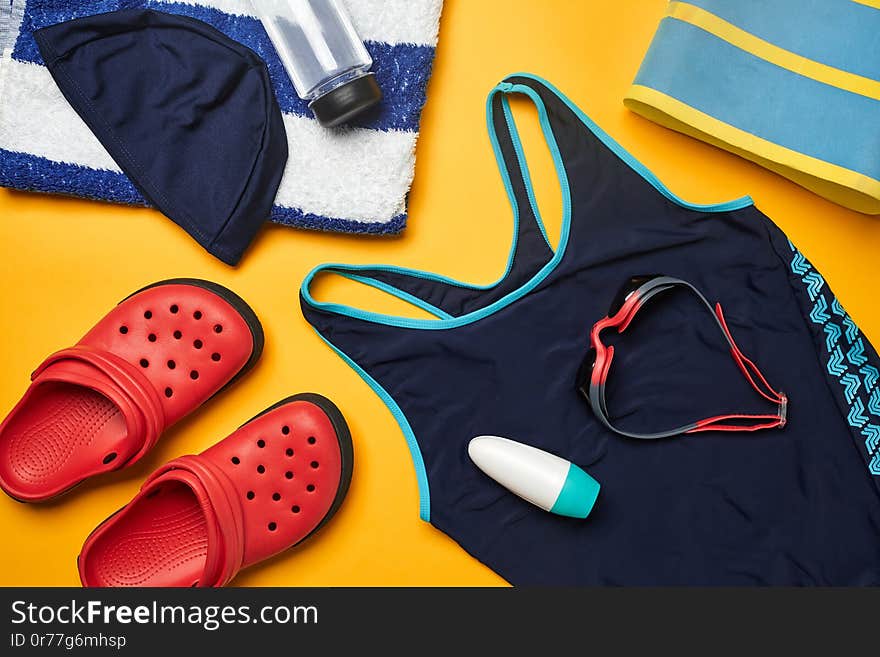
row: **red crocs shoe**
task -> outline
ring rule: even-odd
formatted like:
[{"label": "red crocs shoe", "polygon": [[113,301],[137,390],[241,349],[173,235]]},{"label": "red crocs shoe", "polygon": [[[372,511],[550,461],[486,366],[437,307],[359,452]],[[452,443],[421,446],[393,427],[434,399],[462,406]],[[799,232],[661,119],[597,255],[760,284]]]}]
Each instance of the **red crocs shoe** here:
[{"label": "red crocs shoe", "polygon": [[154,445],[165,428],[191,412],[250,369],[261,356],[264,332],[255,314],[245,302],[229,290],[217,284],[195,279],[174,279],[149,285],[121,302],[74,346],[51,355],[33,374],[30,388],[0,426],[0,488],[19,501],[37,502],[55,497],[91,476],[134,464]]},{"label": "red crocs shoe", "polygon": [[353,453],[350,434],[342,414],[332,402],[317,394],[299,394],[277,403],[201,454],[173,459],[150,476],[132,501],[105,521],[87,538],[77,562],[83,586],[100,587],[142,586],[213,587],[226,585],[240,570],[294,546],[319,530],[337,511],[347,492],[352,475]]}]

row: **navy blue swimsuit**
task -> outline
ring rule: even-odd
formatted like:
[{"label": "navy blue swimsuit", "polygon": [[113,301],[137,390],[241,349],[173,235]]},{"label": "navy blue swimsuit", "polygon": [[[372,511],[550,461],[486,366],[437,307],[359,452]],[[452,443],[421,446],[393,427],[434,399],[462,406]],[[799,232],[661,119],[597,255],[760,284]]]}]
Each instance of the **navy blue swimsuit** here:
[{"label": "navy blue swimsuit", "polygon": [[[495,87],[487,103],[490,132],[516,218],[515,238],[507,272],[495,286],[477,287],[433,274],[386,266],[327,265],[314,270],[302,285],[303,314],[319,333],[381,396],[400,424],[413,454],[421,496],[421,516],[513,584],[880,585],[880,377],[878,355],[837,301],[822,277],[749,198],[706,207],[679,199],[559,92],[535,76],[516,74]],[[706,433],[654,441],[636,441],[612,433],[598,422],[575,388],[576,372],[587,350],[591,325],[606,315],[616,291],[630,276],[660,273],[685,279],[722,305],[735,340],[791,402],[786,428],[752,433]],[[642,313],[626,334],[610,339],[617,349],[608,391],[610,416],[622,427],[642,432],[724,412],[774,412],[741,377],[712,319],[690,295],[675,293]],[[466,456],[469,439],[485,434],[505,436],[549,451],[579,464],[603,485],[596,508],[585,521],[551,515],[514,496],[481,473]],[[508,94],[525,94],[536,106],[561,182],[564,207],[562,233],[555,252],[546,240],[508,100]],[[375,286],[430,311],[437,319],[394,317],[313,299],[308,288],[316,273],[328,271]]]}]

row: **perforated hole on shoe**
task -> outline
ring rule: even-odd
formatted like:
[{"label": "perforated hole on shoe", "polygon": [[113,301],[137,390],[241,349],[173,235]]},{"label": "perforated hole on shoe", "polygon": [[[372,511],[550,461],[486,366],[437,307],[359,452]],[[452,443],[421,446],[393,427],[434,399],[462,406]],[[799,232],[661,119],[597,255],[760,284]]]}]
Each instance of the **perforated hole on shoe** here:
[{"label": "perforated hole on shoe", "polygon": [[260,474],[264,474],[266,471],[266,469],[264,465],[261,464],[257,466],[257,472]]},{"label": "perforated hole on shoe", "polygon": [[274,532],[277,528],[277,524],[274,522],[270,522],[268,525],[268,529],[270,532]]},{"label": "perforated hole on shoe", "polygon": [[283,426],[281,430],[282,434],[287,435],[290,433],[290,429],[289,426],[285,426],[287,425]]},{"label": "perforated hole on shoe", "polygon": [[231,461],[234,465],[238,465],[240,464],[240,460],[237,456],[233,456],[231,459]]},{"label": "perforated hole on shoe", "polygon": [[276,492],[277,493],[273,493],[272,498],[275,501],[279,501],[281,500],[281,496],[280,493]]},{"label": "perforated hole on shoe", "polygon": [[213,328],[214,332],[218,334],[222,333],[223,329],[222,325],[220,324],[215,324]]},{"label": "perforated hole on shoe", "polygon": [[316,443],[316,439],[314,436],[310,436],[307,440],[307,441],[310,445],[314,445]]},{"label": "perforated hole on shoe", "polygon": [[306,488],[308,492],[314,492],[316,488],[314,484],[309,484]]},{"label": "perforated hole on shoe", "polygon": [[258,448],[264,448],[266,444],[264,439],[259,439],[256,444],[257,444]]},{"label": "perforated hole on shoe", "polygon": [[292,471],[289,471],[285,472],[285,478],[289,480],[289,479],[293,479],[294,475]]},{"label": "perforated hole on shoe", "polygon": [[291,509],[292,513],[297,514],[299,513],[301,509],[300,508],[298,505],[294,505]]},{"label": "perforated hole on shoe", "polygon": [[[227,382],[224,376],[227,362],[240,359],[238,343],[227,346],[227,342],[236,337],[233,329],[237,324],[214,312],[214,308],[207,308],[198,301],[192,302],[178,297],[178,299],[152,300],[133,308],[129,315],[122,314],[111,328],[119,338],[146,339],[141,354],[133,353],[127,358],[133,365],[149,378],[171,413],[188,412],[185,408],[191,397],[200,398],[208,392],[215,392]],[[165,381],[152,378],[164,371]]]},{"label": "perforated hole on shoe", "polygon": [[291,448],[287,448],[285,452],[286,456],[290,457],[294,456],[294,450]]},{"label": "perforated hole on shoe", "polygon": [[246,495],[247,499],[249,500],[253,500],[255,497],[255,493],[252,491],[248,491]]}]

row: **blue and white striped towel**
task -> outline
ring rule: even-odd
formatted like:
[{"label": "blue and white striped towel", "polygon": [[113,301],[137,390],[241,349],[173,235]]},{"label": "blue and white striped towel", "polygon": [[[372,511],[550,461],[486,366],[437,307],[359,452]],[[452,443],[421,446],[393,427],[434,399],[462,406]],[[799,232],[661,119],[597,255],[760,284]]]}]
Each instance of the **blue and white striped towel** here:
[{"label": "blue and white striped towel", "polygon": [[32,35],[36,29],[70,19],[125,8],[143,7],[190,16],[204,21],[256,51],[266,60],[281,109],[290,145],[290,156],[271,219],[280,224],[353,233],[397,233],[406,224],[406,198],[413,179],[419,123],[436,47],[442,0],[344,0],[374,60],[374,71],[385,96],[382,106],[354,127],[332,132],[320,127],[297,95],[259,21],[253,16],[249,0],[0,0],[0,186],[142,205],[144,200],[60,93],[43,62]]}]

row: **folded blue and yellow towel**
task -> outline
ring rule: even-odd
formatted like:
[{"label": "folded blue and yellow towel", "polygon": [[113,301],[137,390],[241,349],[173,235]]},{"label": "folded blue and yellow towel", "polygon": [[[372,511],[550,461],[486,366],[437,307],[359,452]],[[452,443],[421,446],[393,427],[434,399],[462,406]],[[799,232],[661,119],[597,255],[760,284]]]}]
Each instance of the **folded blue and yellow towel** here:
[{"label": "folded blue and yellow towel", "polygon": [[692,0],[671,2],[624,103],[630,109],[658,123],[723,148],[762,165],[839,204],[865,213],[880,214],[880,0]]},{"label": "folded blue and yellow towel", "polygon": [[284,119],[291,153],[271,217],[276,223],[356,233],[397,233],[406,223],[406,198],[414,175],[415,147],[437,40],[442,0],[344,0],[373,58],[376,77],[385,94],[383,104],[350,129],[329,131],[320,127],[295,92],[272,45],[247,0],[0,0],[0,186],[73,195],[124,203],[145,203],[139,193],[65,100],[42,61],[32,34],[36,29],[78,17],[129,8],[148,8],[198,18],[257,52],[266,61]]}]

